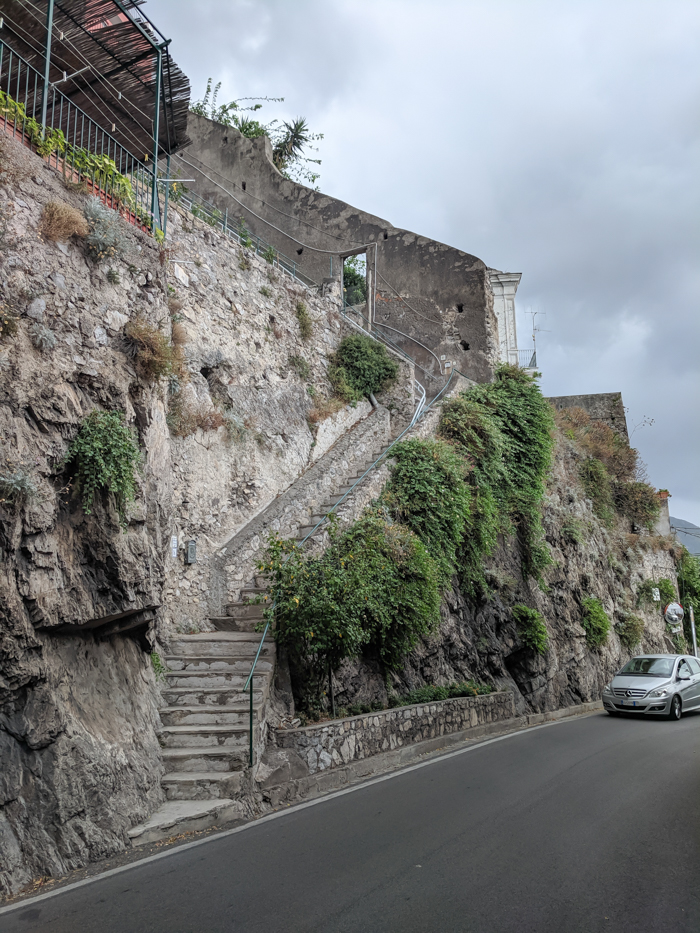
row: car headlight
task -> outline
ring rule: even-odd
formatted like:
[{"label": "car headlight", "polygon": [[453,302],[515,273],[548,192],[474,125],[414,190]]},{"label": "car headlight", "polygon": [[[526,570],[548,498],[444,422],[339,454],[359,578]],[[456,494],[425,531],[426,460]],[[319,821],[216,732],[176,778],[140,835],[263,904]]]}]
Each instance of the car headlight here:
[{"label": "car headlight", "polygon": [[671,690],[667,687],[662,687],[657,689],[650,692],[649,696],[655,698],[659,698],[668,696]]},{"label": "car headlight", "polygon": [[604,693],[613,694],[612,683],[607,683],[609,684],[606,684],[603,690]]}]

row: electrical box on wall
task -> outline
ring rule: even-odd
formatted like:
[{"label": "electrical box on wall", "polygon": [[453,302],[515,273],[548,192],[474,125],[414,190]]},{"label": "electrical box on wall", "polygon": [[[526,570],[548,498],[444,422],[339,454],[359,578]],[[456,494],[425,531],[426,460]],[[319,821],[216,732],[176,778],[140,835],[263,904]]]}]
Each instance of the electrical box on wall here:
[{"label": "electrical box on wall", "polygon": [[192,564],[196,562],[196,540],[189,540],[186,545],[185,556],[185,564]]}]

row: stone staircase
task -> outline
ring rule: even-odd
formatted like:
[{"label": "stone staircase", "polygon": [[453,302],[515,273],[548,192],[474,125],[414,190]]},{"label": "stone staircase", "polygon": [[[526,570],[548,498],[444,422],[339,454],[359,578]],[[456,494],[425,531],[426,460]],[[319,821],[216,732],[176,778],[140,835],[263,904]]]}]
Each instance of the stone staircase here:
[{"label": "stone staircase", "polygon": [[[249,694],[242,691],[260,643],[261,634],[254,630],[263,617],[266,581],[251,568],[251,578],[239,591],[238,600],[225,606],[226,615],[209,619],[217,631],[180,636],[172,640],[164,660],[166,684],[161,691],[166,705],[160,710],[162,724],[161,741],[165,775],[161,778],[167,801],[147,822],[131,829],[129,835],[134,845],[146,844],[182,833],[205,828],[241,816],[241,804],[236,801],[249,761]],[[372,463],[388,449],[390,443],[383,443],[354,461],[348,472],[321,502],[291,536],[301,542],[331,508],[339,502]],[[253,694],[254,744],[258,746],[264,734],[267,704],[274,674],[276,652],[274,640],[267,636],[256,669]],[[311,540],[324,536],[322,528]]]}]

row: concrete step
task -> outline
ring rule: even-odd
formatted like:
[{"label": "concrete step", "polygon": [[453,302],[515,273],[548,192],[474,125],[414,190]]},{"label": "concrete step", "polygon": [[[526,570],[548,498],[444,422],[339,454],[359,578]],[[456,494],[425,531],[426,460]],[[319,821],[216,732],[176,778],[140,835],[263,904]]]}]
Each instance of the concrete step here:
[{"label": "concrete step", "polygon": [[[173,656],[169,655],[164,657],[164,662],[169,671],[190,671],[199,672],[210,671],[240,673],[248,674],[251,668],[252,661],[246,658],[232,657],[201,657],[189,658],[182,656]],[[262,673],[272,672],[274,668],[273,660],[260,658],[256,667],[256,671]]]},{"label": "concrete step", "polygon": [[[247,695],[237,688],[215,687],[211,688],[199,687],[165,687],[162,692],[163,699],[168,707],[179,706],[191,707],[192,706],[213,707],[234,705],[239,702],[248,702]],[[267,690],[261,689],[260,679],[256,678],[253,696],[254,705],[261,703],[267,694]]]},{"label": "concrete step", "polygon": [[165,802],[146,822],[133,827],[127,831],[133,846],[150,844],[189,832],[202,830],[229,822],[243,815],[241,803],[225,797],[214,800],[174,800]]},{"label": "concrete step", "polygon": [[210,620],[215,627],[217,631],[226,632],[255,632],[257,627],[262,622],[262,617],[256,618],[237,618],[231,614],[223,617],[211,617]]},{"label": "concrete step", "polygon": [[[160,710],[161,721],[165,727],[180,725],[200,726],[207,729],[213,725],[228,725],[248,727],[249,721],[249,701],[242,700],[238,702],[219,706],[184,705],[170,706]],[[259,722],[261,717],[262,703],[261,697],[254,695],[254,704],[253,711],[255,723]]]},{"label": "concrete step", "polygon": [[[167,685],[164,689],[169,690],[173,688],[187,688],[191,689],[200,688],[208,689],[217,687],[234,690],[242,691],[250,671],[250,664],[242,672],[209,670],[199,671],[170,671],[166,673]],[[272,677],[271,671],[260,672],[256,666],[256,675]],[[259,690],[263,681],[257,680],[255,685]]]},{"label": "concrete step", "polygon": [[170,747],[162,749],[162,757],[166,773],[179,772],[224,772],[241,770],[247,766],[248,752],[247,745],[229,748],[223,747]]},{"label": "concrete step", "polygon": [[235,772],[175,772],[164,775],[162,783],[168,800],[203,800],[210,801],[219,798],[232,798],[240,791],[243,777],[243,771]]},{"label": "concrete step", "polygon": [[193,748],[212,747],[227,748],[247,746],[249,741],[249,729],[241,724],[205,725],[183,725],[167,726],[162,729],[159,737],[162,748]]},{"label": "concrete step", "polygon": [[[223,631],[187,636],[180,636],[169,643],[169,655],[176,655],[188,657],[208,656],[239,657],[254,657],[258,649],[261,636],[257,633],[229,631]],[[273,639],[268,636],[261,652],[261,657],[272,657],[275,653],[275,644]]]}]

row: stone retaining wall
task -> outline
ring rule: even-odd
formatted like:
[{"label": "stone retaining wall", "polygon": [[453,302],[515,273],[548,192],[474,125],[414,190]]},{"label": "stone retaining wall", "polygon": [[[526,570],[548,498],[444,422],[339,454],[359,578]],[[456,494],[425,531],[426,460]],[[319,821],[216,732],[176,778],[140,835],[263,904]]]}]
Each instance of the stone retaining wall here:
[{"label": "stone retaining wall", "polygon": [[465,697],[395,708],[296,729],[276,729],[275,740],[278,747],[295,751],[307,766],[310,774],[337,767],[406,745],[486,724],[514,718],[515,714],[513,695],[507,691],[476,697]]}]

